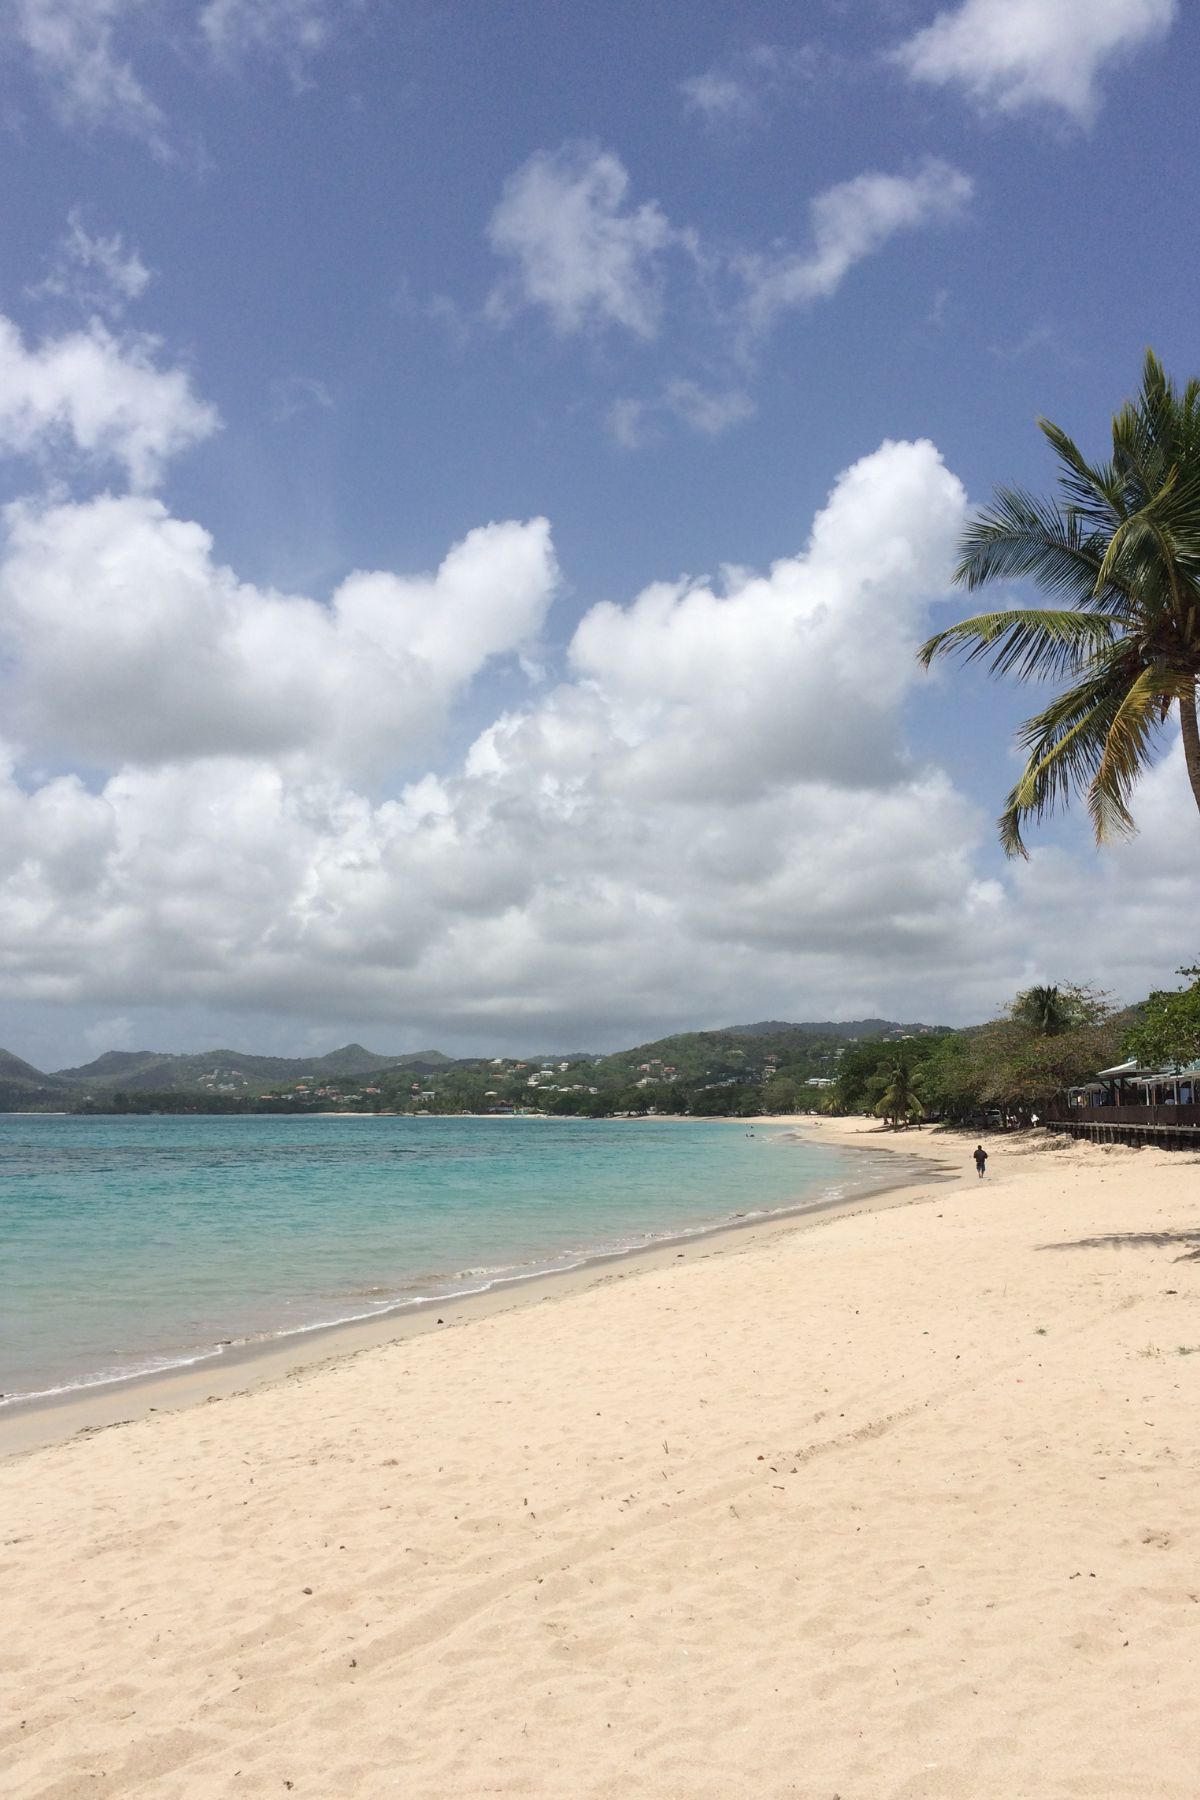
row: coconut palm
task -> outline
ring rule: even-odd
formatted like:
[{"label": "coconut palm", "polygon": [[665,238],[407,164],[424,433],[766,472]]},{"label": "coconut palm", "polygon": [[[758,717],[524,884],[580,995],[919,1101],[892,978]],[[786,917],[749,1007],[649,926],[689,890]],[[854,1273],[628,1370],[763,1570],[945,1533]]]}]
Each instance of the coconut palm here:
[{"label": "coconut palm", "polygon": [[926,667],[939,655],[961,650],[967,661],[990,657],[991,672],[1041,680],[1068,677],[1066,690],[1019,728],[1018,738],[1029,759],[997,822],[1007,854],[1026,854],[1021,825],[1030,817],[1039,820],[1083,790],[1098,843],[1134,829],[1128,803],[1134,786],[1154,760],[1155,740],[1174,709],[1178,715],[1189,782],[1200,809],[1200,733],[1196,703],[1200,658],[1200,381],[1178,390],[1152,352],[1147,352],[1140,394],[1113,417],[1111,461],[1090,464],[1066,433],[1045,419],[1038,422],[1059,460],[1058,494],[1045,500],[1016,489],[998,489],[992,505],[967,526],[954,579],[972,591],[995,579],[1029,578],[1061,606],[1001,610],[965,620],[931,637],[919,654]]},{"label": "coconut palm", "polygon": [[874,1109],[877,1116],[891,1122],[892,1129],[906,1128],[910,1122],[920,1122],[924,1115],[924,1107],[919,1093],[920,1077],[914,1076],[905,1062],[899,1060],[884,1072],[887,1085]]},{"label": "coconut palm", "polygon": [[1073,1009],[1068,998],[1062,995],[1058,986],[1033,986],[1019,994],[1009,1010],[1013,1020],[1032,1029],[1040,1036],[1056,1036],[1068,1031],[1076,1020],[1077,1009]]}]

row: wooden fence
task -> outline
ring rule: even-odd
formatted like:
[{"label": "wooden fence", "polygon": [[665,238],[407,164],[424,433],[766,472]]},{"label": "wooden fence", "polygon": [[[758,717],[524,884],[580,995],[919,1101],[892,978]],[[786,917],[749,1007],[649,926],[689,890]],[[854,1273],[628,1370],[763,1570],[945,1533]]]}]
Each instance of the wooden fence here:
[{"label": "wooden fence", "polygon": [[1200,1148],[1200,1104],[1180,1105],[1130,1105],[1065,1107],[1056,1109],[1041,1120],[1049,1129],[1068,1132],[1073,1136],[1095,1142],[1151,1143],[1170,1148]]}]

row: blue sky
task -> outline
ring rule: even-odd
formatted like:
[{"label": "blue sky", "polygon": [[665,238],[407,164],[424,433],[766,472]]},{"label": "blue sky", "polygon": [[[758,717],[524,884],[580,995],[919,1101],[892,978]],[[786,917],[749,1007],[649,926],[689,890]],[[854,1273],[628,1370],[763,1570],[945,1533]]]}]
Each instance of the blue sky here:
[{"label": "blue sky", "polygon": [[1036,698],[960,672],[920,675],[914,646],[965,603],[947,591],[956,534],[996,481],[1046,486],[1052,470],[1033,420],[1046,413],[1097,451],[1150,343],[1179,376],[1195,373],[1190,198],[1198,183],[1189,102],[1200,24],[1172,0],[879,0],[876,4],[381,6],[362,0],[5,0],[0,98],[8,177],[0,230],[0,448],[7,510],[0,565],[4,846],[0,851],[0,1042],[48,1067],[109,1047],[323,1047],[353,1035],[381,1048],[609,1047],[655,1031],[768,1015],[980,1018],[1033,978],[1092,980],[1133,998],[1196,953],[1186,923],[1200,865],[1172,736],[1139,804],[1140,837],[1098,858],[1077,819],[1042,830],[1029,866],[1005,865],[990,826],[1012,776],[1011,731]]}]

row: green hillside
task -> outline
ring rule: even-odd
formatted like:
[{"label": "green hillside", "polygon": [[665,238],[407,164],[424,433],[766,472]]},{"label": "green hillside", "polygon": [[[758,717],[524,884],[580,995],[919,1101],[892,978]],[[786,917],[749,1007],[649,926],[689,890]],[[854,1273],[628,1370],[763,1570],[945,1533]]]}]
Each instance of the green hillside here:
[{"label": "green hillside", "polygon": [[673,1071],[678,1082],[764,1079],[772,1070],[797,1080],[832,1074],[838,1049],[855,1040],[927,1034],[932,1028],[877,1019],[839,1023],[760,1022],[712,1031],[677,1034],[595,1060],[593,1078],[598,1084],[640,1079],[661,1069]]},{"label": "green hillside", "polygon": [[223,1048],[187,1055],[148,1051],[107,1052],[86,1065],[60,1070],[51,1079],[97,1095],[116,1093],[171,1092],[248,1092],[294,1084],[307,1079],[323,1082],[335,1077],[361,1078],[391,1069],[434,1070],[447,1065],[453,1060],[436,1051],[418,1052],[392,1058],[354,1044],[311,1058],[265,1057]]},{"label": "green hillside", "polygon": [[756,1096],[770,1083],[796,1084],[835,1073],[839,1051],[849,1042],[922,1034],[930,1028],[875,1019],[845,1022],[764,1021],[707,1032],[679,1033],[600,1058],[589,1053],[520,1058],[452,1058],[435,1049],[390,1057],[355,1043],[308,1058],[258,1056],[224,1047],[190,1055],[148,1050],[106,1052],[88,1063],[45,1074],[9,1052],[0,1052],[0,1110],[83,1106],[175,1110],[191,1104],[218,1110],[254,1108],[267,1099],[290,1105],[360,1104],[366,1087],[379,1090],[368,1103],[387,1109],[475,1110],[524,1106],[562,1110],[640,1108],[652,1103],[666,1109],[715,1106],[732,1086]]},{"label": "green hillside", "polygon": [[0,1111],[22,1110],[32,1107],[45,1108],[59,1108],[71,1105],[73,1096],[69,1085],[59,1081],[57,1077],[44,1074],[22,1059],[5,1050],[0,1050]]}]

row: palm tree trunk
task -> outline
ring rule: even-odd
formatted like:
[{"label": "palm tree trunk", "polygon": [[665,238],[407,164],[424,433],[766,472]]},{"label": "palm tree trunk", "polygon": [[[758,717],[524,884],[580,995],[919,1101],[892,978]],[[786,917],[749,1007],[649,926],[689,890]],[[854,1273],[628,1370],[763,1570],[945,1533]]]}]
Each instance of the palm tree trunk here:
[{"label": "palm tree trunk", "polygon": [[1200,727],[1197,716],[1195,683],[1190,695],[1181,695],[1178,702],[1186,768],[1197,807],[1200,810]]}]

